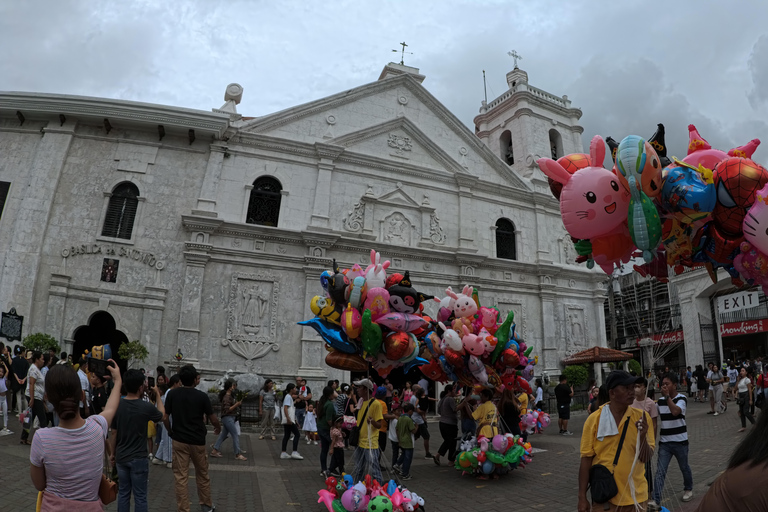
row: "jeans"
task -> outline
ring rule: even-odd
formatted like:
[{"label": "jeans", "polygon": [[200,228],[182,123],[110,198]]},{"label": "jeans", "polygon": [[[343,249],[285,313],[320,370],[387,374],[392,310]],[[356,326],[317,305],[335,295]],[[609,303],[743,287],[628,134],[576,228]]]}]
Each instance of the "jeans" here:
[{"label": "jeans", "polygon": [[235,426],[235,416],[228,415],[221,418],[222,430],[214,446],[214,450],[220,451],[221,446],[228,436],[228,435],[232,435],[234,453],[236,455],[240,454],[239,436]]},{"label": "jeans", "polygon": [[7,401],[5,396],[1,396],[3,397],[0,397],[1,401],[0,402],[0,408],[2,409],[3,423],[3,428],[7,429],[8,425],[8,412]]},{"label": "jeans", "polygon": [[456,439],[458,435],[458,426],[440,422],[439,425],[439,429],[443,442],[438,450],[438,454],[442,457],[447,453],[449,462],[454,462],[456,450]]},{"label": "jeans", "polygon": [[296,422],[298,431],[299,430],[301,430],[303,426],[306,413],[306,408],[296,408],[295,410]]},{"label": "jeans", "polygon": [[130,512],[131,492],[134,497],[135,512],[148,512],[147,494],[149,471],[149,460],[146,458],[139,458],[123,463],[117,463],[117,467],[119,483],[118,500],[118,512]]},{"label": "jeans", "polygon": [[300,435],[298,427],[296,423],[289,424],[291,425],[285,424],[283,426],[284,432],[284,436],[282,442],[282,451],[285,452],[287,447],[288,442],[291,434],[294,434],[293,447],[294,452],[298,450],[298,446]]},{"label": "jeans", "polygon": [[190,512],[190,502],[188,493],[189,465],[191,460],[195,470],[195,478],[198,494],[199,504],[211,508],[212,502],[210,488],[210,478],[208,472],[208,459],[205,445],[191,445],[173,440],[173,470],[175,481],[175,490],[178,512]]},{"label": "jeans", "polygon": [[327,464],[328,454],[331,443],[330,432],[325,432],[321,430],[318,430],[318,435],[320,438],[320,443],[321,447],[320,452],[320,459],[321,471],[327,471]]},{"label": "jeans", "polygon": [[654,483],[653,498],[657,503],[660,503],[668,466],[673,455],[677,459],[679,467],[683,475],[684,485],[684,490],[692,490],[693,484],[692,472],[688,463],[688,457],[689,445],[681,442],[668,442],[659,444],[657,468],[657,472]]},{"label": "jeans", "polygon": [[397,462],[398,466],[400,466],[402,475],[409,475],[411,463],[412,463],[414,450],[413,448],[402,448],[400,456]]},{"label": "jeans", "polygon": [[334,447],[331,459],[331,464],[329,470],[332,472],[336,472],[339,474],[344,473],[345,457],[344,453],[344,449],[339,447]]},{"label": "jeans", "polygon": [[25,411],[28,407],[28,403],[25,394],[25,389],[23,385],[21,388],[17,390],[14,394],[16,398],[17,410],[16,408],[17,415],[18,415]]},{"label": "jeans", "polygon": [[392,447],[392,464],[396,464],[398,460],[400,451],[399,444],[397,441],[394,441],[390,440]]}]

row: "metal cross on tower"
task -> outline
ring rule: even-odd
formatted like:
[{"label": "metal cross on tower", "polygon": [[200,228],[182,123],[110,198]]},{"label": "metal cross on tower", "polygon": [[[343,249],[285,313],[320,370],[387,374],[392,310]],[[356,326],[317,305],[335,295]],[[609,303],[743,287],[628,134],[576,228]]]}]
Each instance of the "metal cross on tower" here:
[{"label": "metal cross on tower", "polygon": [[523,58],[514,50],[508,52],[508,55],[514,59],[514,68],[518,68],[518,60],[522,60]]},{"label": "metal cross on tower", "polygon": [[406,52],[405,49],[408,45],[404,42],[403,42],[399,44],[402,46],[402,50],[394,50],[393,48],[392,52],[401,52],[401,60],[400,65],[404,65],[404,56],[406,53],[409,54],[414,54],[411,52]]}]

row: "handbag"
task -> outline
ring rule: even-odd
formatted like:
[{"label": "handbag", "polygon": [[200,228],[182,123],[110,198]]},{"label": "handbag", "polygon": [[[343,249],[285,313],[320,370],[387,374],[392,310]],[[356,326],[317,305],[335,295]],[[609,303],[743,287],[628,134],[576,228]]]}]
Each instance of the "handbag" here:
[{"label": "handbag", "polygon": [[[360,430],[360,426],[356,425],[356,426],[352,428],[349,438],[349,442],[350,446],[358,447],[359,442]],[[365,421],[369,406],[373,401],[375,399],[371,399],[368,403],[361,418],[361,424],[365,424]]]},{"label": "handbag", "polygon": [[[351,430],[357,425],[357,421],[355,415],[343,415],[342,428],[346,430]],[[348,399],[343,412],[346,412],[349,404],[350,399]]]},{"label": "handbag", "polygon": [[98,494],[100,499],[105,505],[113,502],[117,499],[118,489],[118,485],[107,476],[106,469],[108,466],[106,459],[106,450],[105,453],[105,463],[101,477]]},{"label": "handbag", "polygon": [[[618,488],[612,472],[606,466],[597,463],[590,468],[589,479],[589,485],[591,492],[592,502],[599,504],[606,503],[618,494]],[[631,418],[628,417],[621,435],[619,443],[613,463],[614,469],[618,462],[621,451]]]},{"label": "handbag", "polygon": [[758,392],[754,402],[755,406],[761,409],[763,408],[765,398],[763,393],[762,390]]}]

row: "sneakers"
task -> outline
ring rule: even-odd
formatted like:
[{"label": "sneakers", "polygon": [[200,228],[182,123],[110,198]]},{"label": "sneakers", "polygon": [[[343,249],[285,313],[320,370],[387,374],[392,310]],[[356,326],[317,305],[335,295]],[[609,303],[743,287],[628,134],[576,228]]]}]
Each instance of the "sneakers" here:
[{"label": "sneakers", "polygon": [[562,435],[567,436],[572,436],[573,434],[573,433],[567,430],[566,430],[562,432]]},{"label": "sneakers", "polygon": [[712,414],[716,414],[715,413],[714,411],[710,411],[706,413],[709,415]]},{"label": "sneakers", "polygon": [[306,444],[309,445],[312,443],[311,439],[307,438],[307,440]]},{"label": "sneakers", "polygon": [[404,481],[411,480],[412,478],[413,477],[409,474],[407,475],[403,475],[399,478]]},{"label": "sneakers", "polygon": [[718,416],[719,414],[720,413],[716,412],[712,415],[714,416]]},{"label": "sneakers", "polygon": [[[299,460],[303,460],[303,456],[300,455],[299,452],[295,451],[290,455],[291,460],[292,459]],[[282,454],[281,457],[282,459]]]},{"label": "sneakers", "polygon": [[148,455],[149,460],[151,461],[154,457],[153,453],[150,452]]},{"label": "sneakers", "polygon": [[335,478],[340,478],[341,476],[341,472],[337,471],[330,471],[329,470],[328,475]]},{"label": "sneakers", "polygon": [[316,441],[313,441],[313,443],[314,445],[318,445],[318,441],[314,440]]},{"label": "sneakers", "polygon": [[151,463],[154,465],[161,465],[165,463],[166,462],[162,460],[157,458],[158,457],[154,457],[151,459]]},{"label": "sneakers", "polygon": [[440,466],[441,464],[439,459],[435,456],[434,458],[433,456],[433,462],[434,460],[435,465]]},{"label": "sneakers", "polygon": [[167,464],[166,462],[166,468],[171,469],[173,469],[173,465],[172,462],[168,462]]},{"label": "sneakers", "polygon": [[401,466],[396,464],[392,466],[392,470],[397,473],[400,474],[402,470]]},{"label": "sneakers", "polygon": [[282,452],[280,456],[280,459],[290,459],[291,457],[290,455],[285,452]]},{"label": "sneakers", "polygon": [[7,428],[2,428],[4,429],[0,430],[0,435],[8,435],[13,434],[13,432]]},{"label": "sneakers", "polygon": [[660,508],[660,506],[653,500],[649,500],[647,503],[647,508],[648,512],[659,512]]},{"label": "sneakers", "polygon": [[562,435],[565,431],[561,429],[560,431],[559,429],[559,434]]},{"label": "sneakers", "polygon": [[265,436],[264,435],[260,435],[259,438],[260,440],[264,440],[265,438]]},{"label": "sneakers", "polygon": [[215,512],[215,505],[209,506],[201,504],[201,511],[204,512]]},{"label": "sneakers", "polygon": [[325,479],[327,479],[330,475],[329,471],[325,470],[327,471],[321,471],[320,476],[324,478]]},{"label": "sneakers", "polygon": [[686,491],[685,491],[682,497],[682,501],[685,502],[691,501],[693,497],[693,495],[692,490],[688,490]]},{"label": "sneakers", "polygon": [[427,452],[424,457],[424,459],[433,459],[434,457],[431,453]]}]

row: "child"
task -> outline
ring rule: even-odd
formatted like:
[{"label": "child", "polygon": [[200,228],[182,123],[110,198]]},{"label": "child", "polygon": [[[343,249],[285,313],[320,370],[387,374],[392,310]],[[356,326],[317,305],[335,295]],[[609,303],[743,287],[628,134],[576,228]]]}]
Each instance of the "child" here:
[{"label": "child", "polygon": [[305,432],[305,436],[308,445],[314,442],[314,446],[318,444],[318,438],[315,412],[312,404],[308,404],[302,428]]},{"label": "child", "polygon": [[394,390],[393,392],[392,401],[392,409],[398,408],[401,404],[401,400],[400,395],[398,390]]},{"label": "child", "polygon": [[331,465],[330,463],[329,471],[331,475],[338,478],[344,471],[345,456],[344,455],[345,442],[342,433],[343,415],[338,415],[334,417],[334,424],[330,431],[332,452]]},{"label": "child", "polygon": [[397,424],[398,442],[401,453],[397,462],[393,469],[401,475],[401,480],[409,480],[412,478],[410,474],[410,467],[412,462],[414,449],[414,433],[418,430],[418,426],[413,423],[412,416],[415,407],[409,403],[403,405],[403,413],[400,417]]},{"label": "child", "polygon": [[399,446],[397,430],[398,417],[402,414],[402,409],[399,403],[395,403],[393,399],[393,408],[392,412],[395,417],[395,419],[390,420],[388,431],[388,438],[392,446],[392,460],[394,466],[397,462],[399,453]]}]

